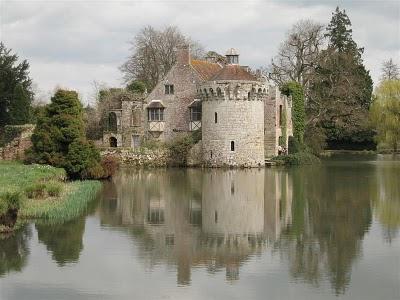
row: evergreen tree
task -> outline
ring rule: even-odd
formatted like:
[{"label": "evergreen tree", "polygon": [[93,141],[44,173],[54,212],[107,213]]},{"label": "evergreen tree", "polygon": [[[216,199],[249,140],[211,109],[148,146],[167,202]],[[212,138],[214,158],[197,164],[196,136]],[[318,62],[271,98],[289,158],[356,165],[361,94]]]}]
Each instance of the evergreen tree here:
[{"label": "evergreen tree", "polygon": [[323,128],[328,142],[332,147],[352,147],[357,144],[371,147],[373,134],[368,125],[368,110],[371,103],[373,83],[368,71],[363,64],[361,56],[363,52],[363,48],[358,48],[352,37],[351,23],[345,11],[341,11],[337,8],[327,29],[326,36],[329,40],[327,49],[321,52],[313,77],[307,106],[308,120],[313,126]]},{"label": "evergreen tree", "polygon": [[50,104],[46,106],[44,114],[38,118],[37,124],[34,132],[32,136],[32,147],[28,155],[28,160],[38,163],[51,165],[65,168],[68,175],[72,178],[81,178],[102,177],[100,162],[100,156],[96,148],[90,143],[86,141],[82,106],[78,98],[78,94],[74,91],[58,90],[52,98]]},{"label": "evergreen tree", "polygon": [[146,86],[142,81],[134,80],[126,86],[126,90],[130,92],[135,93],[141,94],[145,93],[146,89]]},{"label": "evergreen tree", "polygon": [[28,123],[30,120],[31,105],[31,101],[30,97],[19,82],[15,88],[12,102],[10,103],[9,114],[9,119],[11,124],[20,125]]},{"label": "evergreen tree", "polygon": [[329,41],[328,47],[335,49],[339,52],[344,52],[346,53],[356,51],[360,56],[363,52],[363,48],[357,48],[357,44],[355,42],[352,38],[351,22],[345,11],[346,10],[340,11],[338,6],[333,14],[332,12],[332,18],[329,25],[327,27],[325,37],[328,37]]},{"label": "evergreen tree", "polygon": [[[10,111],[15,111],[13,112],[21,111],[21,107],[17,108],[23,102],[30,107],[33,96],[33,93],[31,88],[32,82],[29,76],[29,63],[25,60],[19,63],[18,62],[18,55],[11,53],[11,50],[6,48],[4,44],[0,42],[0,127],[1,127],[7,124],[13,124],[15,119],[19,125],[22,122],[28,122],[30,118],[26,119],[14,116],[14,120],[10,115]],[[14,104],[15,101],[20,104]],[[24,96],[20,95],[24,94]]]}]

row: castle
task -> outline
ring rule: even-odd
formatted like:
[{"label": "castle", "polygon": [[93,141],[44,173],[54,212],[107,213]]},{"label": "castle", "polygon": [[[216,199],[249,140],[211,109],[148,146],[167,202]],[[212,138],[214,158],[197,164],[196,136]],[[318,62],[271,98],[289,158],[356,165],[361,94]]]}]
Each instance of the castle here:
[{"label": "castle", "polygon": [[277,155],[280,147],[288,148],[288,137],[292,135],[291,99],[285,96],[260,73],[254,74],[246,67],[239,65],[239,54],[233,47],[226,52],[226,64],[217,63],[215,57],[208,57],[204,60],[191,59],[189,47],[183,46],[177,50],[176,63],[167,74],[144,99],[123,99],[109,108],[109,128],[103,135],[103,145],[110,147],[125,147],[138,148],[145,139],[152,139],[167,142],[201,128],[202,138],[200,143],[202,160],[205,165],[214,167],[225,166],[259,167],[265,165],[265,158]]}]

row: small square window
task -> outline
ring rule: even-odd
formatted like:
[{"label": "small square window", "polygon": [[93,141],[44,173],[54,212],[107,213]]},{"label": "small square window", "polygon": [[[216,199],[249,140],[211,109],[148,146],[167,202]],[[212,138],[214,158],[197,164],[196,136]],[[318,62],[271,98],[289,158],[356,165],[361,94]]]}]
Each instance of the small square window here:
[{"label": "small square window", "polygon": [[165,85],[165,94],[169,95],[170,94],[174,94],[174,85],[170,84],[166,84],[168,85]]}]

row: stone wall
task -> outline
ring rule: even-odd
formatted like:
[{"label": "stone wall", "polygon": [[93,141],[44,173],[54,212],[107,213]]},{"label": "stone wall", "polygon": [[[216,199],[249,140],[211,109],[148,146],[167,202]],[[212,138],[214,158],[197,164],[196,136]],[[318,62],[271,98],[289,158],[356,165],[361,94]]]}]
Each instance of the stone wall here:
[{"label": "stone wall", "polygon": [[141,151],[135,151],[131,149],[127,148],[126,149],[122,148],[109,148],[101,151],[101,156],[105,156],[110,155],[116,157],[119,162],[122,166],[149,167],[166,167],[170,161],[170,157],[168,149],[141,149]]},{"label": "stone wall", "polygon": [[291,108],[292,106],[291,99],[286,96],[281,94],[278,87],[270,86],[267,97],[264,104],[265,116],[265,142],[265,157],[272,157],[278,155],[279,137],[283,135],[282,128],[284,127],[279,124],[280,122],[279,118],[280,113],[279,111],[281,104],[283,109],[286,114],[286,136],[285,147],[288,148],[288,138],[293,135],[292,117]]},{"label": "stone wall", "polygon": [[0,148],[0,160],[23,160],[25,157],[25,151],[32,146],[31,137],[33,133],[35,126],[30,124],[26,125],[19,125],[14,127],[21,129],[21,131],[12,141],[2,148]]},{"label": "stone wall", "polygon": [[113,107],[108,110],[108,114],[115,113],[117,120],[117,126],[116,130],[111,130],[109,128],[103,132],[103,136],[102,147],[110,147],[110,138],[115,138],[117,142],[117,147],[139,147],[144,138],[144,124],[145,118],[144,101],[142,96],[138,95],[130,98],[121,96],[123,99],[116,99],[120,102],[113,105]]},{"label": "stone wall", "polygon": [[[202,127],[203,157],[204,161],[207,165],[215,167],[224,166],[234,166],[253,167],[264,166],[265,162],[264,155],[264,112],[263,101],[259,100],[213,100],[202,102]],[[231,151],[231,143],[234,142],[234,151]],[[217,115],[217,124],[215,121],[215,112]]]},{"label": "stone wall", "polygon": [[[263,132],[264,127],[263,102],[259,101],[227,100],[229,101],[207,101],[203,102],[203,137],[204,161],[208,163],[212,166],[221,166],[225,165],[240,166],[264,166],[264,155]],[[231,151],[231,142],[234,142],[234,151]],[[215,123],[215,113],[217,113],[217,123]]]}]

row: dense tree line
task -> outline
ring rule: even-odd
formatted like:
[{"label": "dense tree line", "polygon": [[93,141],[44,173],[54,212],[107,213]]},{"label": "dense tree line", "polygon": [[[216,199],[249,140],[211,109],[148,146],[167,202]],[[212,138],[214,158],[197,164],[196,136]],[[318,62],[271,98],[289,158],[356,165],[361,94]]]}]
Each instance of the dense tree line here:
[{"label": "dense tree line", "polygon": [[[322,25],[309,21],[300,21],[289,31],[286,41],[282,44],[277,57],[272,61],[270,77],[282,87],[289,81],[295,81],[303,87],[305,96],[304,101],[306,113],[304,124],[306,128],[305,141],[314,148],[319,148],[316,152],[325,146],[345,148],[366,147],[373,147],[373,137],[374,133],[368,121],[369,110],[372,100],[373,83],[368,71],[365,67],[362,60],[363,48],[358,47],[352,36],[351,22],[345,11],[337,8],[332,14],[332,18],[325,30]],[[390,74],[395,74],[395,68],[391,67]]]},{"label": "dense tree line", "polygon": [[25,60],[19,62],[19,57],[9,49],[0,41],[0,127],[7,125],[17,125],[27,123],[31,121],[31,104],[33,99],[32,82],[31,78],[29,76],[29,63]]}]

